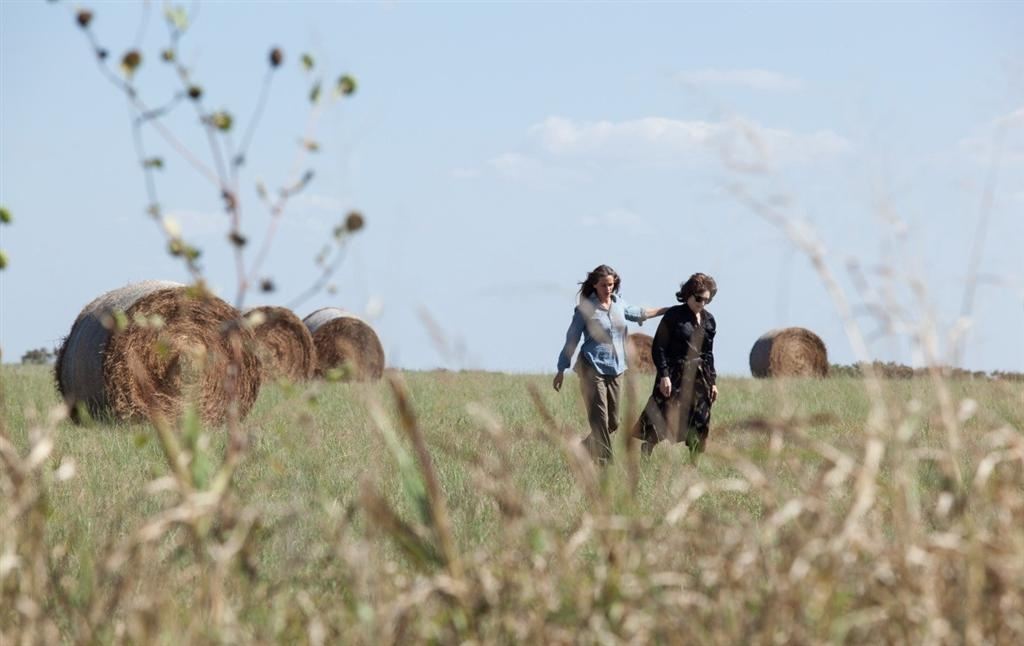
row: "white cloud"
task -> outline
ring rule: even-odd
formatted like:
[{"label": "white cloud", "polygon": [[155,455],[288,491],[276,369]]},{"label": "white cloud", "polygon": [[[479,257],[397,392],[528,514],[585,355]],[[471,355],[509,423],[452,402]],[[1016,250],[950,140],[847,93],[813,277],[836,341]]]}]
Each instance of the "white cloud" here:
[{"label": "white cloud", "polygon": [[505,177],[515,179],[519,179],[524,177],[539,170],[539,162],[525,155],[517,153],[506,153],[495,158],[489,161],[489,165],[495,169],[499,174]]},{"label": "white cloud", "polygon": [[1001,163],[1024,164],[1024,105],[977,128],[976,133],[960,140],[959,147],[961,153],[974,163],[985,165],[992,165],[998,151]]},{"label": "white cloud", "polygon": [[986,164],[991,162],[992,155],[991,144],[991,138],[986,138],[978,136],[973,136],[962,139],[959,143],[959,147],[962,153],[972,162]]},{"label": "white cloud", "polygon": [[307,207],[312,209],[333,212],[339,212],[347,209],[351,209],[351,204],[346,202],[340,198],[335,196],[311,193],[300,193],[291,198],[291,204],[297,207]]},{"label": "white cloud", "polygon": [[623,121],[576,122],[560,117],[552,117],[530,128],[530,134],[535,137],[544,151],[553,156],[582,156],[619,159],[632,159],[659,162],[707,161],[708,155],[715,155],[730,165],[755,166],[808,162],[844,154],[852,149],[852,143],[832,131],[801,133],[766,127],[749,120],[737,119],[715,122],[654,117]]},{"label": "white cloud", "polygon": [[476,173],[491,172],[504,179],[548,186],[570,183],[586,183],[611,165],[620,164],[674,170],[681,166],[722,166],[743,170],[768,170],[784,165],[816,163],[843,155],[853,150],[853,144],[837,133],[827,130],[805,133],[767,127],[752,121],[740,118],[717,121],[670,119],[661,116],[619,121],[577,121],[557,116],[552,116],[528,128],[528,143],[523,151],[508,152],[490,159],[483,170],[461,169],[452,172],[454,178],[475,177]]},{"label": "white cloud", "polygon": [[195,210],[170,208],[164,214],[164,218],[175,222],[181,235],[187,240],[191,239],[210,238],[218,235],[227,236],[230,222],[227,214],[223,212],[206,212]]},{"label": "white cloud", "polygon": [[705,69],[701,70],[682,72],[676,75],[677,80],[690,85],[706,85],[737,86],[755,90],[778,91],[791,91],[798,90],[804,86],[802,81],[779,73],[760,69],[733,69],[729,70],[715,69]]},{"label": "white cloud", "polygon": [[502,178],[544,185],[552,185],[570,182],[585,182],[588,178],[582,173],[548,163],[537,157],[519,153],[505,153],[488,161],[488,166]]},{"label": "white cloud", "polygon": [[854,149],[852,142],[830,130],[821,130],[809,133],[799,133],[783,129],[766,127],[751,121],[740,119],[734,119],[723,124],[723,135],[716,142],[722,155],[739,160],[747,159],[751,162],[763,162],[769,164],[783,164],[808,163],[844,155]]},{"label": "white cloud", "polygon": [[1014,111],[995,120],[996,125],[1009,128],[1024,128],[1024,105]]},{"label": "white cloud", "polygon": [[481,176],[481,173],[479,169],[471,168],[456,168],[450,171],[451,177],[458,180],[466,180],[475,179]]},{"label": "white cloud", "polygon": [[545,121],[530,128],[530,134],[538,138],[544,150],[555,155],[591,153],[625,152],[638,145],[645,147],[669,148],[679,152],[694,149],[708,142],[716,136],[721,127],[702,121],[682,121],[656,117],[617,122],[606,121],[588,122],[575,122],[559,117],[549,117]]},{"label": "white cloud", "polygon": [[632,235],[639,235],[652,232],[654,228],[642,216],[635,212],[625,209],[613,209],[602,214],[581,217],[581,225],[588,227],[598,227],[615,231],[620,231]]}]

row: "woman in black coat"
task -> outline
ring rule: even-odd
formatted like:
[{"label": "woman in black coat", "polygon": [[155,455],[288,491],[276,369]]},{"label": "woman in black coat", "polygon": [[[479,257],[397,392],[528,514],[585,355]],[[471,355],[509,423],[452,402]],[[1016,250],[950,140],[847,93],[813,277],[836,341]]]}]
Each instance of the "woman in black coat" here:
[{"label": "woman in black coat", "polygon": [[709,431],[711,408],[718,395],[713,349],[716,326],[715,317],[705,309],[718,290],[713,277],[697,272],[682,284],[675,297],[682,304],[669,309],[660,323],[652,344],[652,358],[657,374],[653,392],[634,430],[634,435],[643,440],[642,451],[649,456],[655,444],[662,440],[684,441],[694,454],[704,450]]}]

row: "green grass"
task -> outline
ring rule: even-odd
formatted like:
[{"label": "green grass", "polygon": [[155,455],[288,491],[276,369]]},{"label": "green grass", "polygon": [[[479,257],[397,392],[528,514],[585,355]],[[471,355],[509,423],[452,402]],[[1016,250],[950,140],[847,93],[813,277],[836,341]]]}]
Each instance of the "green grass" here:
[{"label": "green grass", "polygon": [[[206,603],[193,592],[213,561],[189,555],[183,527],[167,532],[133,573],[141,579],[129,589],[158,607],[158,634],[230,640],[231,636],[286,641],[309,628],[312,615],[340,636],[347,621],[362,627],[345,641],[368,641],[412,635],[425,639],[473,635],[502,639],[530,635],[560,642],[561,629],[580,624],[596,640],[603,630],[627,640],[671,635],[676,619],[662,620],[659,613],[684,603],[653,583],[659,573],[674,572],[685,579],[693,592],[712,596],[735,564],[751,558],[761,568],[738,607],[720,598],[711,605],[721,622],[689,635],[696,641],[722,643],[766,628],[748,616],[802,596],[783,585],[795,557],[836,536],[855,496],[856,468],[864,460],[869,412],[876,405],[888,420],[877,430],[887,449],[876,480],[878,493],[864,523],[882,554],[892,547],[884,542],[951,528],[933,508],[950,487],[946,469],[927,459],[906,467],[900,451],[945,451],[948,436],[938,403],[939,388],[946,389],[957,407],[967,399],[977,401],[977,413],[956,426],[963,443],[957,458],[967,481],[990,450],[988,433],[1006,426],[1019,436],[1024,413],[1018,386],[979,380],[934,382],[924,379],[884,381],[881,399],[873,402],[863,381],[851,378],[767,381],[721,378],[707,455],[694,465],[682,445],[661,444],[649,459],[639,460],[635,496],[631,491],[629,450],[618,437],[615,464],[600,474],[598,500],[586,493],[565,451],[588,432],[576,381],[570,377],[559,394],[550,389],[550,376],[408,371],[402,375],[447,505],[458,553],[473,566],[474,593],[487,600],[480,616],[440,604],[401,606],[432,570],[400,548],[394,534],[364,509],[363,487],[373,487],[428,542],[441,540],[429,519],[419,524],[418,499],[403,490],[403,472],[370,410],[375,406],[409,452],[389,384],[266,385],[244,426],[248,448],[232,480],[231,504],[253,511],[260,518],[247,567],[232,567],[224,586],[236,615],[230,622],[186,618]],[[150,424],[94,424],[83,428],[62,420],[52,431],[54,450],[40,481],[46,486],[45,535],[35,537],[57,552],[72,604],[88,605],[110,583],[98,581],[101,559],[178,499],[173,492],[151,493],[149,484],[171,472]],[[13,445],[24,456],[34,444],[34,432],[60,403],[47,368],[3,365],[4,425]],[[870,564],[857,565],[811,561],[807,567],[837,578],[835,594],[792,638],[832,639],[852,610],[863,609],[861,577]],[[849,455],[855,468],[842,486],[822,486],[831,464],[796,432]],[[205,429],[197,445],[212,478],[228,443],[226,429]],[[622,426],[628,429],[649,393],[650,377],[640,376],[627,390]],[[816,508],[779,529],[770,520],[790,499]],[[676,526],[664,519],[697,486],[711,486]],[[766,481],[745,491],[714,491],[712,485],[727,478],[750,480],[752,468]],[[989,500],[969,506],[968,526],[998,523]],[[211,526],[220,541],[236,527],[237,515],[214,516]],[[73,610],[52,606],[66,637],[76,634]],[[501,513],[498,492],[517,500],[525,512],[517,517]],[[908,484],[919,509],[908,520],[898,512]],[[506,598],[488,598],[482,571],[491,570]],[[73,460],[77,475],[65,483],[52,477],[60,463]],[[0,510],[8,519],[14,504],[10,486],[0,498]],[[122,631],[131,626],[131,607],[116,605]],[[392,616],[400,605],[411,619],[398,630]],[[116,640],[118,627],[107,625],[99,639]],[[479,416],[488,416],[501,431],[489,434]],[[530,397],[535,388],[551,422]],[[1013,484],[1019,468],[998,473]],[[154,588],[145,577],[163,578],[167,586]],[[914,521],[913,532],[894,525]],[[758,420],[777,430],[754,428]],[[509,462],[497,460],[503,445]],[[648,591],[638,598],[629,586]]]}]

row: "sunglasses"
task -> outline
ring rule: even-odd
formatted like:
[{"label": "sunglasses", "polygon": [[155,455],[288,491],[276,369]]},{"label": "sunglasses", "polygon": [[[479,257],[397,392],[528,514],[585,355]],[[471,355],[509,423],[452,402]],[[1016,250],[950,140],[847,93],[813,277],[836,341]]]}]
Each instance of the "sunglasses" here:
[{"label": "sunglasses", "polygon": [[711,301],[710,297],[706,298],[701,296],[695,295],[691,297],[698,303],[706,303]]}]

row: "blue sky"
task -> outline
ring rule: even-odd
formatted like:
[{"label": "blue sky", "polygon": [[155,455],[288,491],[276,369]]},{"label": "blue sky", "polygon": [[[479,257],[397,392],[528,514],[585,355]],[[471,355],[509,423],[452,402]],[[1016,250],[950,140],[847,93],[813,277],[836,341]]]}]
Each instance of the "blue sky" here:
[{"label": "blue sky", "polygon": [[[939,360],[982,370],[1024,370],[1024,38],[1024,4],[932,4],[292,3],[203,3],[179,49],[211,107],[231,110],[241,133],[257,96],[271,45],[286,52],[243,171],[243,230],[250,238],[249,263],[270,219],[252,190],[258,179],[274,190],[309,166],[317,176],[288,206],[264,269],[279,286],[275,294],[248,293],[245,304],[288,304],[317,278],[316,256],[348,209],[359,209],[368,219],[335,276],[336,293],[321,293],[294,308],[301,317],[322,306],[340,306],[371,319],[394,367],[553,372],[581,278],[597,264],[608,263],[621,272],[625,299],[648,306],[671,305],[678,283],[697,270],[715,275],[721,291],[710,309],[719,321],[716,354],[720,373],[745,375],[750,346],[766,330],[791,324],[811,328],[826,340],[832,362],[849,363],[860,357],[838,305],[803,248],[819,248],[872,358],[921,364],[923,334],[935,323]],[[188,280],[182,265],[165,254],[161,231],[144,213],[148,201],[134,152],[125,98],[100,75],[70,4],[0,1],[0,201],[15,218],[0,234],[10,264],[0,275],[0,347],[5,361],[16,361],[27,349],[57,345],[84,304],[107,290],[142,279]],[[223,298],[234,301],[236,273],[218,193],[148,128],[146,148],[166,161],[156,180],[164,213],[199,247],[207,279]],[[143,24],[142,3],[95,3],[93,29],[114,60],[138,42],[145,59],[136,79],[143,97],[158,105],[178,86],[158,55],[167,42],[160,3]],[[297,146],[309,123],[308,87],[321,72],[327,81],[349,72],[360,80],[356,96],[324,108],[314,126],[322,150],[293,172]],[[210,155],[190,105],[182,105],[163,121],[198,156]],[[967,317],[960,317],[981,215],[987,218],[975,275],[981,276]],[[783,215],[789,231],[764,218],[751,202]],[[317,60],[312,75],[298,66],[301,51]]]}]

